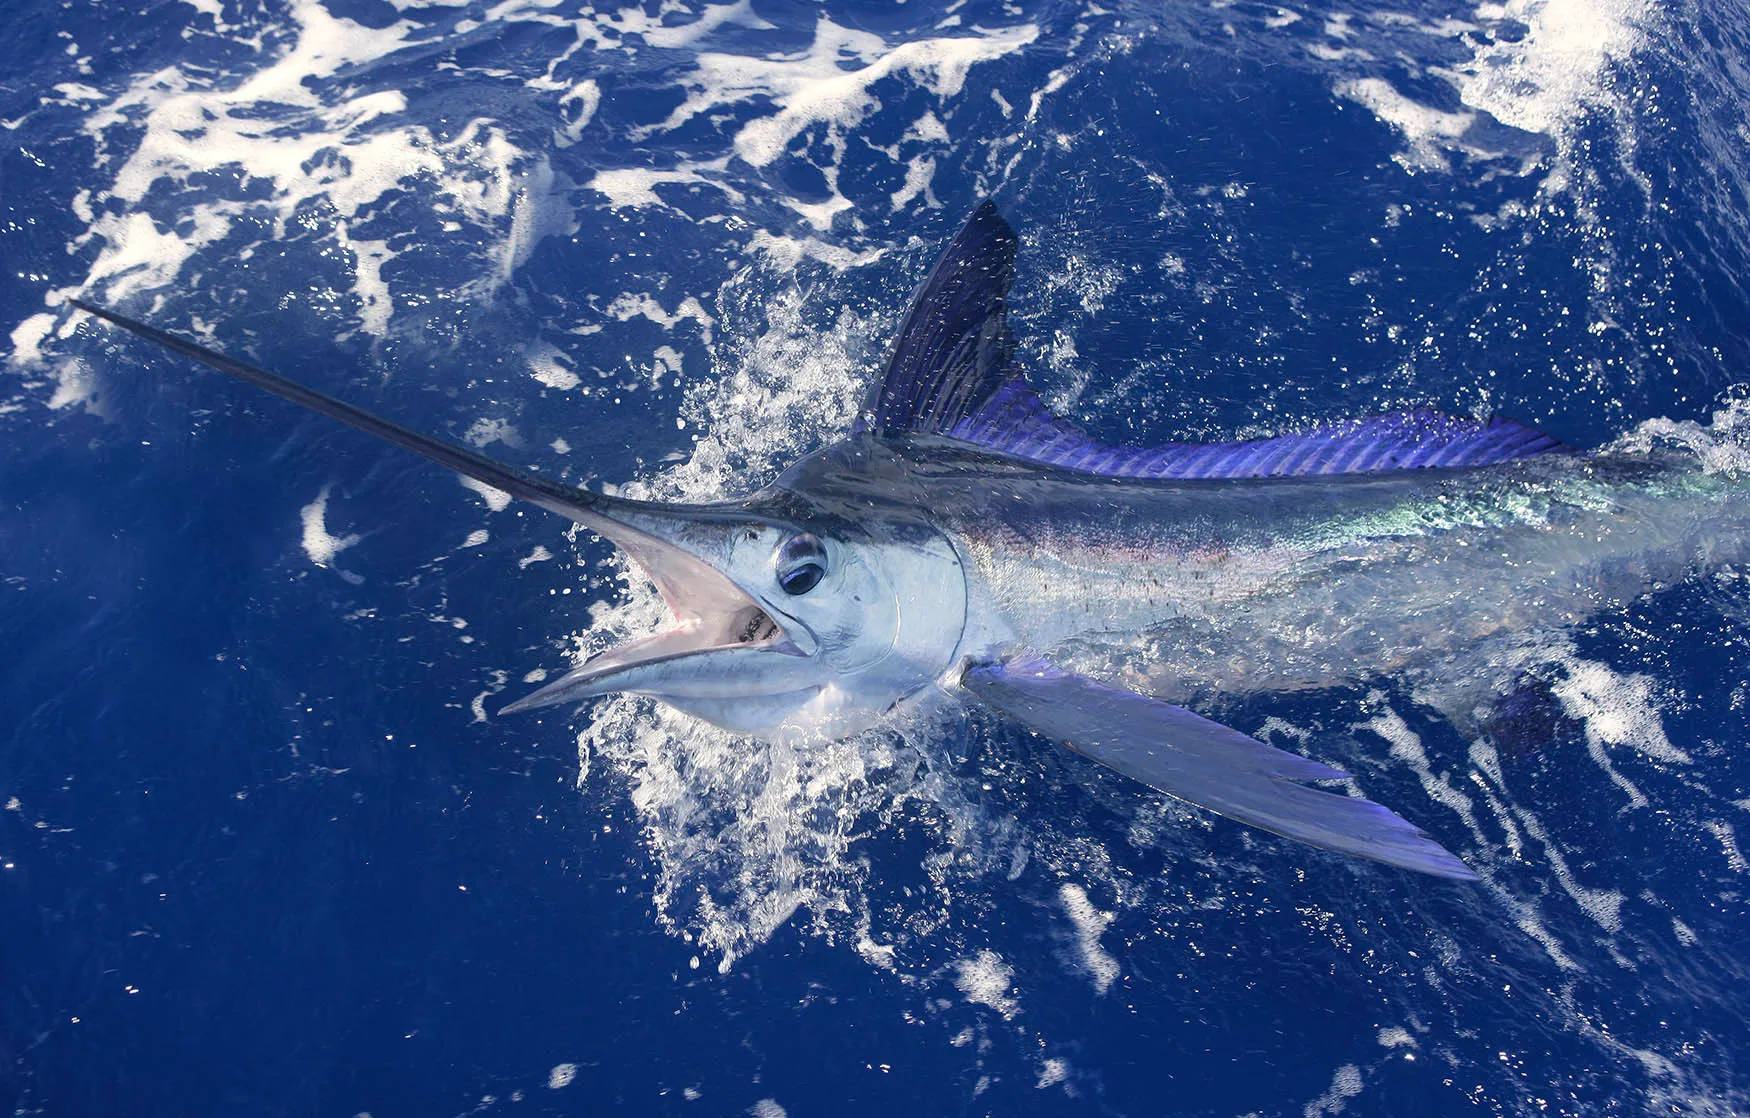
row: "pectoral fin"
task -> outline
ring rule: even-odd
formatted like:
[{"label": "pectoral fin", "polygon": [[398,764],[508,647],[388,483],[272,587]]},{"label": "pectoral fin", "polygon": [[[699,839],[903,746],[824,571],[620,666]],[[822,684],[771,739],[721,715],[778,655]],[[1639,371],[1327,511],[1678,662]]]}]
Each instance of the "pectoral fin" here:
[{"label": "pectoral fin", "polygon": [[1169,795],[1228,817],[1314,846],[1438,876],[1474,882],[1477,875],[1418,828],[1385,807],[1368,800],[1306,787],[1294,781],[1342,779],[1346,774],[1315,761],[1283,751],[1185,709],[1143,696],[1110,688],[1083,677],[1061,671],[1039,657],[1029,656],[1002,663],[972,667],[963,676],[963,685],[981,700],[1084,756]]}]

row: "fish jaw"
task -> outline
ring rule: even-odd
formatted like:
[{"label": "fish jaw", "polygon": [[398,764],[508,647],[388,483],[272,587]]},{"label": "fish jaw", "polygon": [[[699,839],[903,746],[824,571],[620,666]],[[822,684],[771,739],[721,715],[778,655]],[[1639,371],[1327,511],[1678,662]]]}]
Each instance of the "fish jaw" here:
[{"label": "fish jaw", "polygon": [[732,563],[737,540],[767,524],[740,505],[660,507],[642,503],[618,505],[611,501],[574,519],[614,544],[655,587],[672,615],[672,623],[662,631],[628,641],[597,656],[553,682],[500,710],[507,715],[624,691],[647,694],[683,707],[689,699],[711,700],[798,690],[806,685],[802,678],[817,643],[803,626],[782,624],[754,593],[724,572]]}]

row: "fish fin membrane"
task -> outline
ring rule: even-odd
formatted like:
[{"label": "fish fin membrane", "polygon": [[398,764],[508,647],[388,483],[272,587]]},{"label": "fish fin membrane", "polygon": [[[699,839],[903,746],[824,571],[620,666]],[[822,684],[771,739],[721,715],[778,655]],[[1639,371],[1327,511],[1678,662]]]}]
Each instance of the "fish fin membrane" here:
[{"label": "fish fin membrane", "polygon": [[1571,449],[1549,435],[1509,418],[1463,419],[1431,409],[1416,409],[1322,424],[1302,432],[1267,439],[1210,444],[1170,443],[1152,447],[1132,447],[1102,443],[1051,413],[1019,375],[1013,376],[975,411],[945,432],[952,438],[1063,469],[1107,476],[1171,479],[1210,479],[1324,475],[1435,467],[1476,467]]},{"label": "fish fin membrane", "polygon": [[1343,779],[1346,774],[1313,760],[1278,749],[1185,709],[1142,695],[1121,691],[1057,668],[1030,654],[1005,662],[974,666],[964,673],[963,685],[982,701],[1078,753],[1168,795],[1232,819],[1317,847],[1449,879],[1475,881],[1478,875],[1421,830],[1382,805],[1358,797],[1307,787],[1296,781]]},{"label": "fish fin membrane", "polygon": [[976,414],[1011,377],[1009,359],[1015,345],[1007,323],[1006,293],[1013,279],[1017,237],[991,201],[986,200],[973,211],[915,294],[882,377],[865,403],[856,431],[891,438],[909,433],[946,434],[958,423]]},{"label": "fish fin membrane", "polygon": [[1102,443],[1050,412],[1011,363],[1014,341],[1007,320],[1007,293],[1014,277],[1017,236],[988,199],[973,210],[915,294],[883,375],[865,402],[853,433],[895,438],[910,434],[942,435],[1062,469],[1109,476],[1173,479],[1241,478],[1352,473],[1415,468],[1480,466],[1569,449],[1547,434],[1508,418],[1462,419],[1427,408],[1327,423],[1306,431],[1263,440],[1210,444],[1170,443],[1148,448]]}]

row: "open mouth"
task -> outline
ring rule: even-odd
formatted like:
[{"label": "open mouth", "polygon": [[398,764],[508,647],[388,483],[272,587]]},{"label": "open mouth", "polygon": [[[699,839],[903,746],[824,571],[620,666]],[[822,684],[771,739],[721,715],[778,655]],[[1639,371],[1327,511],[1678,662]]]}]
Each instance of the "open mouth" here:
[{"label": "open mouth", "polygon": [[492,461],[471,450],[426,436],[269,372],[75,298],[72,305],[203,364],[584,525],[619,547],[653,582],[675,618],[671,628],[610,650],[550,685],[503,709],[509,713],[617,691],[638,691],[669,699],[716,699],[771,693],[774,686],[795,686],[794,668],[820,648],[804,625],[789,634],[755,599],[701,556],[719,556],[725,570],[750,519],[740,504],[669,505],[597,494]]},{"label": "open mouth", "polygon": [[653,535],[606,518],[586,526],[616,545],[654,585],[674,618],[665,630],[626,642],[599,655],[550,684],[503,708],[500,713],[515,713],[619,691],[635,691],[665,695],[733,693],[733,673],[703,670],[707,665],[681,663],[709,658],[710,654],[737,654],[753,651],[804,655],[778,622],[732,580],[685,549]]}]

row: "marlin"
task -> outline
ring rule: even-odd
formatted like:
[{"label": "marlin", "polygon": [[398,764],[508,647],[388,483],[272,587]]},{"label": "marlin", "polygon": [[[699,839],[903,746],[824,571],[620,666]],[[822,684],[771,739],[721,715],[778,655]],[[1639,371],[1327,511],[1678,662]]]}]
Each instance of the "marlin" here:
[{"label": "marlin", "polygon": [[1448,879],[1477,880],[1477,874],[1415,825],[1373,800],[1312,785],[1348,779],[1339,769],[1272,746],[1189,708],[1253,694],[1324,688],[1412,670],[1437,672],[1464,648],[1562,629],[1653,586],[1742,555],[1750,513],[1734,479],[1672,449],[1576,453],[1547,434],[1506,418],[1466,419],[1422,409],[1344,421],[1257,441],[1136,447],[1103,444],[1051,413],[1015,365],[1007,309],[1018,239],[990,200],[976,207],[916,292],[885,367],[848,436],[797,461],[772,484],[744,499],[700,504],[645,502],[575,488],[412,430],[178,336],[78,299],[73,305],[172,350],[562,516],[609,540],[652,582],[674,616],[670,627],[607,651],[503,710],[507,714],[633,691],[731,731],[769,740],[829,740],[884,723],[899,709],[949,697],[997,711],[1079,754],[1179,800],[1306,844]]}]

